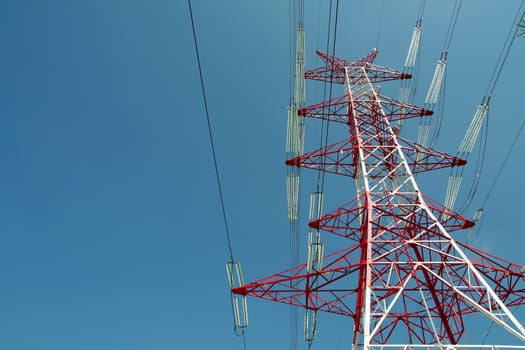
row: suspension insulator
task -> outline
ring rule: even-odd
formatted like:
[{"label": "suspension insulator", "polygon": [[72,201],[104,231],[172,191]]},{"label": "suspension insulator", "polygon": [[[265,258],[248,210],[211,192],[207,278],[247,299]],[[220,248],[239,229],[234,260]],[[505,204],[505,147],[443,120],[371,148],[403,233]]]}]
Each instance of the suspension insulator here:
[{"label": "suspension insulator", "polygon": [[248,319],[247,302],[245,293],[239,293],[238,291],[239,287],[243,286],[244,284],[240,262],[230,261],[226,263],[226,267],[229,280],[232,291],[236,290],[236,293],[232,292],[232,303],[234,318],[235,328],[246,328],[248,325]]},{"label": "suspension insulator", "polygon": [[307,309],[305,314],[304,323],[304,337],[306,341],[311,342],[315,339],[316,334],[317,322],[317,314],[316,310],[313,310]]}]

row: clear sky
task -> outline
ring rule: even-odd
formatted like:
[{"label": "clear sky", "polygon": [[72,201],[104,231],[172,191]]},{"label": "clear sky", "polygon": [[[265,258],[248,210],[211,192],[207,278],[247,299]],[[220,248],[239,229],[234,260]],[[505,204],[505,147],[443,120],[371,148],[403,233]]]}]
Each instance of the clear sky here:
[{"label": "clear sky", "polygon": [[[242,349],[242,342],[233,333],[225,262],[229,259],[211,156],[187,4],[184,0],[4,0],[0,2],[0,113],[0,348],[12,350],[153,349]],[[285,183],[285,147],[286,115],[290,86],[290,53],[288,0],[192,1],[220,171],[235,258],[242,263],[247,282],[288,268],[289,246]],[[438,148],[453,155],[484,92],[516,10],[519,0],[494,1],[464,0],[449,55],[444,126]],[[336,54],[351,59],[363,56],[379,43],[378,64],[401,69],[418,10],[419,1],[383,1],[366,1],[341,1]],[[525,236],[521,225],[525,138],[521,137],[485,208],[483,228],[473,245],[524,265]],[[481,179],[480,193],[467,216],[471,215],[485,195],[524,116],[525,38],[517,38],[491,102],[486,166]],[[288,349],[289,307],[256,299],[249,299],[248,349]],[[454,1],[428,1],[424,16],[419,88],[415,103],[421,105],[442,47]],[[307,68],[316,67],[315,49],[326,47],[327,8],[320,1],[306,0]],[[316,348],[347,349],[351,341],[351,321],[333,315],[321,314]],[[352,183],[329,177],[325,210],[329,210],[354,197]],[[447,170],[420,177],[423,191],[443,202]],[[314,82],[307,85],[307,104],[319,103],[321,87]],[[304,171],[303,210],[316,174]],[[383,93],[396,97],[399,82],[383,83]],[[306,140],[306,150],[315,149],[318,138]],[[314,123],[306,135],[315,137],[318,132]],[[525,323],[525,312],[517,313]]]}]

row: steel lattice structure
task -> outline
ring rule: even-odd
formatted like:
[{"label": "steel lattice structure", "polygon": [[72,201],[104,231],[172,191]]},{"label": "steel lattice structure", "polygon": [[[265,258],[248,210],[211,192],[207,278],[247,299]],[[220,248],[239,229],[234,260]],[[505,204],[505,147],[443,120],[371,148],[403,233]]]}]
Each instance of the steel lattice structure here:
[{"label": "steel lattice structure", "polygon": [[301,167],[348,176],[355,179],[357,194],[356,199],[310,222],[311,230],[321,230],[344,237],[348,247],[323,257],[319,242],[311,242],[308,262],[277,274],[232,289],[236,296],[252,296],[302,307],[310,313],[321,311],[352,317],[354,321],[353,339],[354,349],[404,348],[465,348],[469,345],[460,345],[465,331],[464,316],[478,312],[522,341],[525,341],[525,331],[508,307],[525,304],[524,274],[522,267],[457,241],[451,236],[451,232],[472,227],[474,223],[425,196],[418,187],[414,174],[436,169],[465,165],[463,160],[401,138],[392,122],[403,118],[431,116],[432,112],[378,94],[371,82],[410,78],[406,74],[372,64],[377,54],[376,50],[358,61],[349,61],[318,53],[327,65],[304,73],[306,78],[344,84],[344,96],[298,110],[299,116],[325,119],[341,123],[349,129],[348,138],[329,146],[288,160],[287,166]]}]

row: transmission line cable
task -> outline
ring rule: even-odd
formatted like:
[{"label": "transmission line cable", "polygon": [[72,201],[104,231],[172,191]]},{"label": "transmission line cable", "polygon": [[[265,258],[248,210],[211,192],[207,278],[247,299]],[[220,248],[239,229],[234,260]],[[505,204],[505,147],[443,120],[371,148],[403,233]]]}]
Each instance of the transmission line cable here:
[{"label": "transmission line cable", "polygon": [[510,156],[510,155],[514,148],[524,128],[525,124],[525,120],[523,120],[505,156],[492,183],[490,188],[483,201],[481,207],[484,207],[485,204],[493,191],[502,172]]},{"label": "transmission line cable", "polygon": [[456,26],[462,4],[462,0],[456,0],[455,4],[452,17],[448,27],[446,36],[443,48],[443,52],[447,52],[449,50],[452,40],[453,35],[455,31]]},{"label": "transmission line cable", "polygon": [[[326,53],[328,53],[330,49],[331,26],[332,16],[332,2],[334,1],[330,0],[329,7],[328,23],[327,38],[326,49]],[[329,121],[322,120],[321,124],[320,139],[320,148],[322,149],[324,143],[324,139],[323,139],[325,124],[327,124]],[[321,191],[320,186],[322,174],[323,172],[320,170],[318,170],[317,175],[317,187],[316,191]],[[323,101],[327,100],[326,99],[327,93],[327,83],[325,79],[323,86]],[[325,69],[328,69],[329,63],[328,59],[325,62]],[[333,76],[333,70],[331,73]],[[332,82],[330,80],[330,85]]]},{"label": "transmission line cable", "polygon": [[469,237],[468,241],[470,242],[476,240],[482,227],[483,221],[483,214],[485,205],[492,193],[496,186],[499,179],[516,144],[525,126],[525,118],[521,124],[501,164],[484,198],[480,207],[477,211],[479,218],[476,220],[480,222],[479,223],[474,237]]},{"label": "transmission line cable", "polygon": [[496,65],[490,79],[485,95],[489,97],[493,94],[496,84],[499,78],[503,67],[509,54],[511,48],[518,33],[519,27],[516,23],[524,23],[525,10],[521,15],[519,22],[518,21],[522,8],[524,4],[524,0],[522,0],[514,18],[513,24],[510,28],[508,33],[503,47],[498,58]]},{"label": "transmission line cable", "polygon": [[[338,18],[339,10],[339,0],[337,0],[336,3],[335,13],[334,30],[333,40],[332,47],[332,56],[335,57],[336,46],[337,36]],[[329,117],[326,122],[326,129],[324,132],[324,141],[322,141],[322,147],[327,147],[328,143],[329,130],[330,122]],[[331,100],[333,91],[333,70],[330,76],[329,91],[329,95],[328,100]],[[321,175],[321,183],[319,191],[324,193],[324,189],[325,177],[326,173],[324,171],[320,171]],[[323,159],[322,162],[324,163],[326,156],[327,155],[323,155]],[[321,130],[321,138],[323,136]],[[329,29],[329,35],[330,33],[330,27]],[[328,48],[329,43],[327,43]],[[330,13],[331,16],[331,10]]]},{"label": "transmission line cable", "polygon": [[[488,104],[498,81],[515,39],[519,35],[518,30],[518,26],[510,26],[504,45],[500,54],[496,65],[491,76],[485,95]],[[524,126],[525,120],[521,125],[500,167],[486,196],[477,212],[482,214],[484,209],[483,210],[485,204],[493,190],[499,177],[516,142],[519,137]],[[514,18],[513,24],[522,23],[525,15],[525,11],[521,12],[525,1],[522,0]],[[477,188],[479,181],[479,176],[475,180],[473,188]],[[474,192],[470,197],[470,201],[467,205],[471,202],[474,196]],[[478,230],[478,234],[481,227],[481,221]],[[484,158],[485,152],[483,151],[482,157]],[[522,13],[518,23],[517,21],[520,15]],[[484,159],[480,162],[483,164]],[[482,147],[485,148],[486,144]]]},{"label": "transmission line cable", "polygon": [[[517,11],[506,37],[505,42],[501,50],[481,103],[478,107],[469,127],[458,149],[457,157],[467,160],[474,147],[480,133],[482,126],[485,125],[485,136],[481,141],[481,149],[478,155],[476,172],[466,199],[461,207],[460,212],[463,213],[468,209],[476,195],[484,162],[486,145],[486,137],[488,133],[488,114],[490,102],[493,93],[516,37],[519,29],[516,25],[518,18],[520,22],[524,19],[525,14],[522,10],[525,0],[522,0]],[[448,187],[445,200],[445,206],[451,210],[454,206],[460,187],[463,175],[463,168],[459,169],[457,168],[451,170]],[[474,213],[473,221],[479,221],[483,218],[483,206]]]},{"label": "transmission line cable", "polygon": [[[230,259],[230,265],[226,267],[234,266],[238,269],[237,272],[240,277],[240,265],[234,261],[233,252],[231,241],[231,238],[224,201],[224,197],[219,174],[217,157],[216,154],[211,122],[207,100],[200,56],[199,51],[194,18],[191,4],[191,0],[188,0],[188,5],[192,28],[193,38],[200,80],[201,89],[206,118],[214,168],[217,185],[220,199],[220,204],[222,211],[223,220]],[[239,322],[234,322],[234,332],[238,335],[242,336],[243,349],[246,350],[246,339],[244,327],[238,327]],[[235,320],[238,320],[238,309],[235,308],[235,303],[233,295],[230,292],[230,299]],[[241,334],[238,333],[237,328],[241,328]],[[233,285],[233,279],[231,276],[230,281]]]},{"label": "transmission line cable", "polygon": [[519,23],[517,23],[519,30],[518,36],[523,37],[525,37],[525,20],[522,18]]},{"label": "transmission line cable", "polygon": [[[319,229],[309,232],[307,271],[318,270],[322,268],[322,260],[324,250]],[[312,221],[320,218],[322,214],[323,193],[322,190],[324,186],[324,173],[318,169],[317,178],[316,190],[311,194],[309,220]],[[307,343],[308,349],[311,349],[316,335],[317,321],[317,314],[316,310],[306,310],[304,322],[304,337]],[[331,42],[332,25],[333,1],[331,0],[329,6],[328,24],[326,48],[326,53],[330,53],[330,45],[332,44],[332,56],[335,56],[336,39],[339,5],[339,1],[336,2],[335,15],[334,36],[333,43]],[[321,124],[320,137],[320,149],[326,146],[328,135],[328,130],[329,120],[323,120]],[[325,81],[323,94],[326,101],[327,92],[331,99],[333,84],[333,70],[335,67],[331,66],[332,72],[329,84]],[[325,67],[328,72],[329,60],[325,60]]]},{"label": "transmission line cable", "polygon": [[[304,146],[304,120],[298,116],[297,111],[304,108],[305,100],[304,73],[304,0],[289,0],[290,62],[290,100],[288,110],[288,117],[286,151],[287,159],[294,158],[302,154]],[[290,267],[292,268],[298,264],[300,256],[300,224],[299,220],[300,208],[300,169],[297,167],[288,167],[286,179],[288,207],[288,213],[290,237]],[[297,308],[290,306],[290,350],[297,350],[298,342],[298,312]],[[295,288],[292,281],[289,288]]]},{"label": "transmission line cable", "polygon": [[224,201],[224,197],[221,184],[215,147],[211,122],[207,100],[200,58],[198,45],[193,14],[191,4],[191,0],[188,0],[189,11],[191,20],[194,43],[199,73],[201,89],[205,111],[206,121],[207,121],[208,133],[211,149],[216,179],[220,200],[224,225],[228,248],[231,260],[234,261],[233,256],[233,252],[231,243],[231,239]]},{"label": "transmission line cable", "polygon": [[423,16],[426,3],[426,0],[422,0],[420,3],[420,5],[418,9],[418,18],[422,18]]},{"label": "transmission line cable", "polygon": [[[440,101],[442,102],[437,107],[444,107],[444,92],[445,86],[444,82],[446,77],[447,60],[448,54],[459,16],[462,4],[462,0],[456,0],[452,12],[440,57],[438,60],[435,71],[424,101],[424,108],[430,110],[434,110],[437,103]],[[417,143],[423,146],[429,145],[433,147],[437,141],[439,135],[443,117],[443,111],[441,108],[435,113],[433,118],[422,117],[419,124]],[[429,138],[432,125],[434,119],[434,131],[431,138]]]},{"label": "transmission line cable", "polygon": [[[412,104],[416,93],[419,76],[419,61],[420,45],[422,30],[422,20],[426,1],[424,0],[420,2],[416,23],[413,29],[412,35],[403,68],[403,73],[407,75],[411,75],[413,79],[405,79],[401,80],[401,86],[399,92],[399,100],[405,103]],[[396,125],[399,130],[401,130],[404,124],[405,120],[404,116],[401,116]]]}]

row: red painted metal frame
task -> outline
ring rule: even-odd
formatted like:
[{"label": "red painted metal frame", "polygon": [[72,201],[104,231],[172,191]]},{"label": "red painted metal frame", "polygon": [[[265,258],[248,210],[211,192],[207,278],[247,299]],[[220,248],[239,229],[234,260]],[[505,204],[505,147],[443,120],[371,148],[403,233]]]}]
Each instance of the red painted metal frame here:
[{"label": "red painted metal frame", "polygon": [[356,61],[349,61],[335,57],[317,50],[317,53],[325,63],[325,66],[313,70],[305,71],[305,78],[307,79],[316,80],[334,83],[343,84],[345,79],[344,72],[344,67],[361,67],[365,68],[369,78],[372,83],[402,79],[410,79],[412,75],[395,70],[373,64],[374,59],[377,55],[377,51],[373,50],[368,56]]},{"label": "red painted metal frame", "polygon": [[[351,137],[321,149],[310,152],[303,155],[286,161],[285,163],[290,166],[297,166],[346,176],[355,177],[359,149],[363,150],[364,155],[378,165],[385,165],[391,169],[395,168],[395,164],[399,162],[393,154],[396,149],[395,145],[382,146],[383,153],[373,152],[378,149],[376,145],[364,146],[358,147],[354,142]],[[413,173],[419,173],[449,167],[461,166],[466,164],[465,160],[417,144],[411,141],[398,137],[398,140],[407,158]],[[381,172],[368,174],[371,177],[385,176]],[[390,157],[385,157],[385,153],[391,155]]]},{"label": "red painted metal frame", "polygon": [[[349,95],[345,95],[311,106],[302,109],[297,112],[299,116],[311,117],[341,123],[348,124],[350,116],[348,115],[349,99]],[[433,111],[429,110],[405,103],[401,101],[385,96],[380,95],[379,98],[380,103],[386,115],[390,121],[396,121],[405,119],[432,115]],[[360,96],[360,98],[355,100],[360,106],[370,111],[372,110],[367,107],[377,100],[373,96]],[[365,116],[368,114],[363,114],[360,116]]]},{"label": "red painted metal frame", "polygon": [[[463,315],[480,312],[497,319],[496,311],[504,306],[525,305],[524,273],[520,266],[457,241],[448,233],[472,227],[474,223],[425,196],[417,188],[413,173],[463,165],[465,161],[400,138],[388,122],[402,115],[430,115],[423,109],[401,104],[373,93],[370,89],[360,93],[360,82],[407,78],[391,70],[378,68],[371,64],[378,52],[374,51],[362,59],[352,62],[319,53],[328,66],[305,73],[310,78],[347,80],[346,86],[356,85],[355,91],[348,91],[343,97],[303,109],[301,115],[328,119],[346,124],[349,129],[349,138],[319,150],[288,160],[286,165],[304,167],[356,178],[358,194],[356,199],[309,223],[309,227],[344,237],[352,245],[324,257],[320,269],[303,264],[233,289],[235,294],[252,296],[314,310],[343,315],[354,318],[354,345],[387,344],[394,339],[406,339],[406,344],[458,344],[465,331]],[[337,105],[332,114],[327,110]]]},{"label": "red painted metal frame", "polygon": [[[358,198],[347,203],[331,212],[326,214],[318,220],[311,221],[309,224],[310,228],[318,229],[335,234],[339,236],[347,238],[356,242],[360,242],[361,224],[360,219],[364,214],[365,206],[359,206],[358,202],[363,202],[363,198]],[[418,210],[417,204],[408,203],[409,198],[407,197],[407,204],[402,206],[403,214],[398,218],[396,217],[394,205],[389,204],[385,197],[385,203],[377,202],[375,206],[376,212],[376,219],[374,220],[377,230],[388,231],[394,229],[388,225],[396,219],[406,222],[412,220],[410,215],[415,215]],[[426,196],[424,196],[427,204],[434,215],[449,232],[470,228],[474,226],[473,222],[450,210]]]}]

